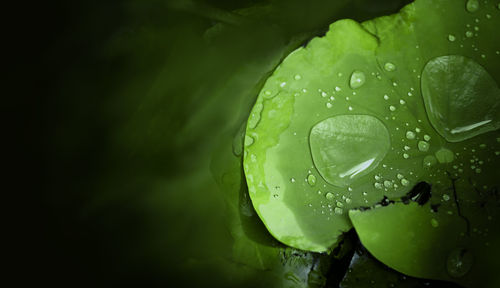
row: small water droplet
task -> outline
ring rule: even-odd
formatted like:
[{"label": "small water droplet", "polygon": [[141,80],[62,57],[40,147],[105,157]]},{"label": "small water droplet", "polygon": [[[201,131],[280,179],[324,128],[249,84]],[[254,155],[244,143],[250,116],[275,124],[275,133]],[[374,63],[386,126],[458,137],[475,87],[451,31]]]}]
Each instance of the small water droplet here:
[{"label": "small water droplet", "polygon": [[426,134],[425,136],[424,134],[424,140],[427,141],[428,141],[432,138],[430,136]]},{"label": "small water droplet", "polygon": [[343,215],[343,209],[338,207],[337,206],[334,210],[335,214],[341,215],[342,213]]},{"label": "small water droplet", "polygon": [[329,192],[327,194],[326,192],[325,198],[328,200],[332,200],[334,197],[333,193]]},{"label": "small water droplet", "polygon": [[254,139],[250,136],[249,135],[245,135],[244,144],[244,145],[248,147],[249,146],[250,146],[254,143]]},{"label": "small water droplet", "polygon": [[456,39],[456,37],[454,35],[450,34],[448,35],[448,39],[450,42],[454,42]]},{"label": "small water droplet", "polygon": [[467,38],[469,38],[473,37],[473,32],[471,31],[466,31],[465,35],[466,35]]},{"label": "small water droplet", "polygon": [[349,106],[348,109],[350,111],[354,110],[353,109],[352,106]]},{"label": "small water droplet", "polygon": [[365,83],[366,79],[366,77],[364,73],[360,71],[356,70],[351,75],[350,82],[350,86],[352,89],[356,89],[360,87]]},{"label": "small water droplet", "polygon": [[296,179],[295,181],[295,178],[291,178],[290,181],[291,183],[295,183]]},{"label": "small water droplet", "polygon": [[328,96],[326,92],[322,91],[321,94],[322,97],[327,97]]},{"label": "small water droplet", "polygon": [[374,185],[375,188],[378,189],[382,189],[383,187],[383,185],[381,183],[377,182],[375,182]]},{"label": "small water droplet", "polygon": [[479,0],[468,0],[466,4],[466,10],[471,13],[472,13],[476,12],[479,8]]},{"label": "small water droplet", "polygon": [[408,186],[410,183],[407,179],[403,178],[402,180],[401,178],[401,184],[404,186]]},{"label": "small water droplet", "polygon": [[392,105],[390,107],[389,105],[389,110],[393,112],[396,111],[396,107]]},{"label": "small water droplet", "polygon": [[390,188],[394,185],[393,184],[391,181],[387,180],[384,181],[384,185],[386,188]]},{"label": "small water droplet", "polygon": [[300,80],[302,78],[301,75],[297,74],[294,76],[295,81],[296,80]]},{"label": "small water droplet", "polygon": [[404,159],[408,159],[410,157],[409,154],[405,153],[404,152],[403,157]]},{"label": "small water droplet", "polygon": [[418,149],[423,152],[427,152],[429,150],[430,144],[427,142],[423,141],[419,141],[418,144]]},{"label": "small water droplet", "polygon": [[416,136],[414,132],[412,131],[407,131],[406,134],[406,138],[410,140],[416,139],[415,138]]},{"label": "small water droplet", "polygon": [[316,183],[316,176],[312,174],[309,174],[307,178],[307,181],[310,186],[314,186]]},{"label": "small water droplet", "polygon": [[430,222],[432,227],[437,228],[439,225],[439,223],[436,219],[432,218]]},{"label": "small water droplet", "polygon": [[326,105],[327,108],[332,108],[333,105],[329,102],[327,102]]},{"label": "small water droplet", "polygon": [[341,90],[341,88],[337,86],[335,87],[335,91],[340,92]]},{"label": "small water droplet", "polygon": [[400,180],[404,178],[404,176],[403,175],[398,173],[397,176],[398,179]]},{"label": "small water droplet", "polygon": [[399,101],[401,105],[404,105],[406,103],[405,100],[402,99]]},{"label": "small water droplet", "polygon": [[389,62],[385,63],[384,68],[386,71],[391,72],[396,70],[396,66],[392,63]]},{"label": "small water droplet", "polygon": [[388,100],[389,98],[389,96],[387,95],[385,95],[383,96],[384,100]]},{"label": "small water droplet", "polygon": [[447,259],[447,264],[446,262],[447,270],[448,274],[454,278],[458,278],[462,277],[468,273],[472,266],[474,261],[473,253],[464,248],[458,248],[451,251]]},{"label": "small water droplet", "polygon": [[282,87],[282,88],[286,86],[287,83],[286,82],[282,82],[281,84],[280,82],[280,87]]}]

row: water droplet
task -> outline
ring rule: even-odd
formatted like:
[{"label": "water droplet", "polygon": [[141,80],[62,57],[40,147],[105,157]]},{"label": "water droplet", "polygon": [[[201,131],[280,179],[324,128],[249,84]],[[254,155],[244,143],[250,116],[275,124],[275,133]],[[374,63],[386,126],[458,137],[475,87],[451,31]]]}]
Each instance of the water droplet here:
[{"label": "water droplet", "polygon": [[295,81],[296,80],[300,80],[302,78],[301,75],[297,74],[294,76]]},{"label": "water droplet", "polygon": [[476,168],[475,171],[477,174],[480,174],[482,170],[480,168]]},{"label": "water droplet", "polygon": [[[458,55],[449,55],[435,58],[427,63],[422,73],[422,94],[427,114],[430,121],[435,130],[449,142],[459,142],[490,131],[500,128],[500,107],[498,103],[500,99],[500,90],[496,82],[481,65],[471,59]],[[475,76],[464,81],[464,75],[475,75]]]},{"label": "water droplet", "polygon": [[375,182],[374,185],[375,188],[378,189],[382,189],[383,187],[383,185],[381,183],[377,182]]},{"label": "water droplet", "polygon": [[419,141],[418,144],[418,149],[423,152],[427,152],[429,150],[430,144],[427,142],[423,141]]},{"label": "water droplet", "polygon": [[430,155],[428,155],[424,157],[423,162],[423,167],[426,168],[430,168],[435,165],[437,164],[437,160],[434,156]]},{"label": "water droplet", "polygon": [[248,147],[249,146],[250,146],[254,143],[254,139],[250,136],[249,135],[245,135],[244,141],[244,145]]},{"label": "water droplet", "polygon": [[454,278],[458,278],[462,277],[468,273],[472,266],[474,261],[473,253],[464,248],[458,248],[451,251],[447,259],[446,265],[448,274]]},{"label": "water droplet", "polygon": [[341,88],[337,86],[336,85],[335,90],[336,92],[340,92],[341,90]]},{"label": "water droplet", "polygon": [[[377,167],[390,148],[390,137],[387,129],[382,122],[373,116],[365,115],[341,115],[328,118],[315,125],[311,130],[309,140],[313,162],[322,177],[330,184],[340,187],[347,187],[355,180],[362,176],[367,174]],[[365,148],[370,146],[370,150]]]},{"label": "water droplet", "polygon": [[439,163],[449,163],[453,162],[454,158],[454,155],[452,151],[446,148],[442,148],[435,152],[435,155]]},{"label": "water droplet", "polygon": [[337,206],[334,210],[335,214],[341,215],[342,213],[343,215],[343,209],[338,207]]},{"label": "water droplet", "polygon": [[384,95],[383,97],[386,101],[387,99],[388,101],[389,97],[388,95]]},{"label": "water droplet", "polygon": [[392,63],[389,62],[385,63],[384,68],[386,71],[391,72],[396,70],[396,66]]},{"label": "water droplet", "polygon": [[352,106],[349,106],[348,109],[350,111],[354,110],[353,109]]},{"label": "water droplet", "polygon": [[326,92],[322,91],[321,94],[322,97],[327,97],[328,96]]},{"label": "water droplet", "polygon": [[467,35],[465,36],[469,38],[473,37],[473,32],[471,31],[466,31],[465,35]]},{"label": "water droplet", "polygon": [[394,185],[393,184],[391,181],[387,180],[384,181],[384,185],[386,188],[390,188]]},{"label": "water droplet", "polygon": [[402,178],[404,179],[401,179],[401,184],[404,186],[409,186],[410,182],[406,179]]},{"label": "water droplet", "polygon": [[466,4],[466,9],[467,11],[472,13],[476,12],[479,8],[479,0],[468,0]]},{"label": "water droplet", "polygon": [[345,200],[347,204],[351,203],[352,200],[350,198],[346,198]]},{"label": "water droplet", "polygon": [[332,108],[333,105],[329,102],[327,102],[326,105],[327,108]]},{"label": "water droplet", "polygon": [[366,79],[366,77],[364,73],[360,71],[356,70],[351,75],[350,82],[350,86],[352,89],[356,89],[360,87],[365,83]]},{"label": "water droplet", "polygon": [[450,34],[448,35],[448,39],[450,42],[454,42],[456,39],[456,37],[454,35]]},{"label": "water droplet", "polygon": [[403,157],[404,159],[408,159],[410,157],[409,154],[405,153],[404,152]]},{"label": "water droplet", "polygon": [[447,194],[443,194],[442,198],[443,198],[444,201],[449,201],[450,200],[450,196]]},{"label": "water droplet", "polygon": [[390,107],[389,105],[389,110],[394,112],[396,109],[396,107],[391,105]]},{"label": "water droplet", "polygon": [[398,173],[397,176],[398,179],[400,180],[404,178],[404,176],[403,175]]},{"label": "water droplet", "polygon": [[291,183],[295,183],[296,179],[295,181],[295,178],[291,178],[290,181]]},{"label": "water droplet", "polygon": [[405,100],[402,99],[399,101],[401,105],[404,105],[406,103]]},{"label": "water droplet", "polygon": [[432,138],[430,136],[426,134],[425,136],[424,134],[424,140],[427,141],[428,141]]},{"label": "water droplet", "polygon": [[282,87],[282,88],[286,86],[287,83],[286,82],[282,82],[281,84],[280,82],[280,87]]},{"label": "water droplet", "polygon": [[415,138],[416,136],[414,132],[412,131],[407,131],[406,134],[406,138],[410,140],[416,139]]},{"label": "water droplet", "polygon": [[432,227],[437,228],[439,225],[439,223],[436,219],[432,218],[430,222]]},{"label": "water droplet", "polygon": [[316,176],[312,174],[309,174],[307,178],[307,181],[310,186],[314,186],[316,183]]},{"label": "water droplet", "polygon": [[332,200],[334,197],[333,193],[329,192],[327,194],[326,192],[325,198],[328,200]]}]

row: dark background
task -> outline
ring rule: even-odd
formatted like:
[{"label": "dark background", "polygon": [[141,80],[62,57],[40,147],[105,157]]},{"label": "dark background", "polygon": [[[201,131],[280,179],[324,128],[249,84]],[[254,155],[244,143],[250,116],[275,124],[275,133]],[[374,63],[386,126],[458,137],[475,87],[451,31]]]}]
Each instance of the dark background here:
[{"label": "dark background", "polygon": [[[352,18],[360,21],[395,12],[409,1],[397,0],[308,1],[288,0],[254,1],[155,1],[128,0],[124,1],[72,1],[24,2],[5,9],[9,52],[4,55],[9,67],[5,79],[9,90],[16,92],[5,95],[7,135],[16,135],[6,139],[13,147],[5,150],[9,171],[6,175],[16,188],[4,192],[20,197],[7,206],[15,210],[6,221],[12,223],[15,248],[9,249],[14,256],[10,266],[22,275],[16,277],[16,283],[34,282],[67,287],[92,286],[143,286],[230,287],[241,284],[241,278],[233,277],[234,269],[221,261],[231,254],[231,238],[226,228],[221,199],[209,168],[214,149],[229,135],[233,135],[246,118],[260,86],[282,57],[312,37],[324,34],[330,23],[342,18]],[[238,9],[247,9],[239,13],[230,13]]]}]

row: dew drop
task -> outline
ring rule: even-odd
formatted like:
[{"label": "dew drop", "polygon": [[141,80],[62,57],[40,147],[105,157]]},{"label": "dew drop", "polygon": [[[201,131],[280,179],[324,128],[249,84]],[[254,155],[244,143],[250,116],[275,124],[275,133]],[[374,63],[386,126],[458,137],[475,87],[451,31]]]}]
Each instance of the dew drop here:
[{"label": "dew drop", "polygon": [[[347,187],[355,180],[371,171],[377,167],[388,151],[390,147],[390,137],[387,129],[382,122],[373,116],[365,115],[341,115],[328,118],[315,125],[311,130],[309,140],[313,162],[322,177],[330,184],[340,187]],[[372,149],[365,149],[369,147]]]},{"label": "dew drop", "polygon": [[423,141],[419,141],[417,146],[418,146],[419,151],[426,152],[429,150],[430,144],[427,142]]},{"label": "dew drop", "polygon": [[456,37],[454,35],[450,34],[448,35],[448,39],[450,42],[454,42],[456,39]]},{"label": "dew drop", "polygon": [[254,143],[254,139],[250,136],[249,135],[245,135],[244,141],[244,145],[248,147],[249,146],[250,146]]},{"label": "dew drop", "polygon": [[356,70],[351,74],[350,82],[350,86],[352,89],[356,89],[360,87],[365,83],[366,79],[366,77],[364,73],[360,71]]},{"label": "dew drop", "polygon": [[479,8],[479,0],[468,0],[466,4],[466,9],[467,11],[472,13],[476,12]]},{"label": "dew drop", "polygon": [[412,131],[407,131],[406,134],[406,138],[410,140],[416,139],[415,138],[416,136],[414,132]]},{"label": "dew drop", "polygon": [[385,63],[384,68],[386,71],[391,72],[396,70],[396,66],[392,63],[389,62]]},{"label": "dew drop", "polygon": [[406,179],[404,178],[402,179],[401,180],[401,184],[404,186],[409,186],[410,182]]},{"label": "dew drop", "polygon": [[325,198],[328,200],[332,200],[334,197],[333,193],[329,192],[325,194]]},{"label": "dew drop", "polygon": [[446,265],[448,274],[452,277],[458,278],[462,277],[468,273],[472,266],[474,258],[472,253],[464,248],[455,249],[451,251],[447,259]]},{"label": "dew drop", "polygon": [[312,174],[309,174],[307,178],[307,181],[310,186],[315,186],[316,182],[316,176]]},{"label": "dew drop", "polygon": [[449,163],[453,162],[454,158],[454,155],[452,151],[446,148],[442,148],[435,152],[435,155],[439,163]]},{"label": "dew drop", "polygon": [[389,96],[387,95],[385,95],[383,96],[384,100],[388,100],[389,98]]},{"label": "dew drop", "polygon": [[393,112],[396,111],[396,107],[392,105],[390,107],[389,105],[389,110]]},{"label": "dew drop", "polygon": [[439,225],[439,223],[436,219],[432,218],[430,222],[432,227],[437,228]]}]

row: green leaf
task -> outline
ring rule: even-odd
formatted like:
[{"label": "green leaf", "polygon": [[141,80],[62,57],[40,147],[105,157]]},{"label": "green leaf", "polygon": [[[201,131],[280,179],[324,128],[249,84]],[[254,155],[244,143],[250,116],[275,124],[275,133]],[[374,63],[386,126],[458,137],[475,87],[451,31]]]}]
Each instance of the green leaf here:
[{"label": "green leaf", "polygon": [[[477,11],[469,12],[464,1],[442,0],[419,0],[402,9],[398,14],[378,18],[360,24],[349,19],[334,22],[325,36],[313,39],[306,47],[298,49],[287,57],[265,84],[250,115],[246,131],[249,140],[244,150],[244,169],[253,206],[272,235],[280,241],[293,247],[313,251],[330,251],[338,242],[339,236],[351,227],[346,211],[361,206],[372,206],[385,196],[396,199],[406,194],[417,182],[424,181],[432,184],[434,199],[450,195],[451,179],[460,178],[454,182],[458,200],[478,201],[466,192],[473,188],[484,196],[499,186],[494,173],[498,168],[499,133],[497,129],[498,109],[498,83],[500,79],[500,55],[498,39],[492,36],[500,25],[500,12],[493,3],[482,5]],[[476,125],[478,120],[490,122],[475,127],[452,142],[443,132],[467,125]],[[464,73],[475,75],[477,79],[456,83]],[[446,119],[437,124],[431,120],[439,113]],[[439,59],[454,59],[439,67]],[[458,96],[449,92],[461,90]],[[464,116],[455,113],[471,112]],[[457,72],[445,74],[450,69]]]}]

